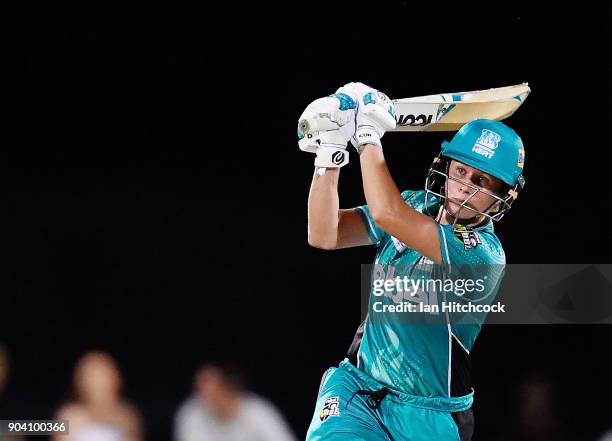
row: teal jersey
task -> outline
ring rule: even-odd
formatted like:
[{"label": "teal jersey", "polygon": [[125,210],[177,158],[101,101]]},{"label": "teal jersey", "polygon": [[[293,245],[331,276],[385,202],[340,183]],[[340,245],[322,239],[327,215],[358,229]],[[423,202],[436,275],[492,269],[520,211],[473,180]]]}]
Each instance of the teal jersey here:
[{"label": "teal jersey", "polygon": [[[452,312],[433,311],[436,320],[426,324],[399,320],[395,314],[381,314],[373,321],[371,313],[374,301],[380,301],[381,297],[375,297],[371,291],[369,303],[370,311],[358,331],[348,355],[349,360],[364,372],[393,390],[423,397],[454,397],[466,395],[472,392],[469,370],[469,356],[486,314],[472,315],[462,320]],[[456,280],[460,278],[478,278],[482,283],[482,290],[475,294],[466,294],[459,298],[469,300],[485,291],[487,304],[493,301],[502,278],[505,255],[500,242],[495,234],[492,222],[488,221],[473,228],[469,227],[438,224],[440,245],[444,266],[439,266],[378,227],[373,220],[366,205],[356,209],[362,218],[372,242],[378,247],[372,278],[391,280],[398,276],[407,276],[415,280]],[[382,297],[386,303],[406,301],[439,306],[453,298],[458,298],[454,293],[443,292],[434,285],[424,285],[425,289],[421,289],[409,299],[407,293]],[[424,212],[425,191],[404,191],[402,196],[406,203],[419,212]],[[431,212],[437,213],[440,201],[430,196],[428,203]]]}]

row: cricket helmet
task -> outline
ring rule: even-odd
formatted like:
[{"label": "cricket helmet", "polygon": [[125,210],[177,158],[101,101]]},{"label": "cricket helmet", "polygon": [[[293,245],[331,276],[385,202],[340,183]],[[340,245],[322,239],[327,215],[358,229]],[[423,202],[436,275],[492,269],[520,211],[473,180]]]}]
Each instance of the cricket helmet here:
[{"label": "cricket helmet", "polygon": [[[426,192],[426,209],[427,207],[427,197],[431,194],[445,200],[447,179],[458,180],[448,175],[448,169],[451,159],[461,162],[499,179],[506,185],[503,194],[497,195],[485,189],[463,182],[475,191],[461,206],[478,214],[483,215],[494,221],[500,220],[509,210],[512,204],[524,186],[525,181],[522,173],[525,159],[525,150],[521,139],[516,132],[501,122],[483,119],[477,119],[466,124],[458,131],[450,142],[444,141],[439,155],[435,159],[429,171],[425,186]],[[479,192],[483,192],[496,199],[491,206],[483,212],[464,205]],[[493,212],[489,212],[495,205],[499,205]]]}]

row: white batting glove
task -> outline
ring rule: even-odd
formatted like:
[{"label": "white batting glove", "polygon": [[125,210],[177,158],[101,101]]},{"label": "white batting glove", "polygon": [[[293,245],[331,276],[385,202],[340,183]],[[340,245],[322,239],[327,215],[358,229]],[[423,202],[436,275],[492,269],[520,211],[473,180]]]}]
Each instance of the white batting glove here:
[{"label": "white batting glove", "polygon": [[350,96],[343,94],[335,94],[328,97],[318,99],[309,104],[299,118],[298,127],[298,145],[301,150],[312,153],[316,153],[315,166],[325,168],[335,168],[344,166],[348,163],[349,155],[345,150],[348,142],[355,133],[355,120],[357,104]]},{"label": "white batting glove", "polygon": [[338,89],[337,93],[343,93],[349,95],[357,102],[358,106],[356,120],[356,130],[355,135],[350,141],[360,154],[363,144],[374,144],[382,147],[380,138],[384,135],[386,131],[396,128],[396,112],[393,102],[385,94],[362,83],[354,82],[346,85]]}]

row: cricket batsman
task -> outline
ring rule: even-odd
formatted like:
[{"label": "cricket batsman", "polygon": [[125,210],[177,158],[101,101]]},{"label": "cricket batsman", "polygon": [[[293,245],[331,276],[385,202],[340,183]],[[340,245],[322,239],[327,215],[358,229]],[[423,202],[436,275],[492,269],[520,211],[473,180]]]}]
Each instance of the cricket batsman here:
[{"label": "cricket batsman", "polygon": [[[424,190],[399,192],[386,166],[381,137],[396,125],[394,104],[386,95],[361,83],[348,83],[330,96],[318,99],[308,105],[297,123],[300,150],[316,154],[315,168],[308,200],[308,241],[311,246],[328,250],[368,245],[376,245],[375,276],[390,279],[399,272],[422,279],[451,278],[473,271],[485,280],[488,302],[495,296],[503,271],[498,271],[505,263],[505,253],[492,225],[507,213],[524,185],[523,170],[525,154],[521,138],[503,123],[489,120],[475,120],[463,126],[450,142],[444,142],[428,173]],[[360,325],[344,361],[324,373],[307,437],[308,441],[360,441],[467,441],[471,439],[474,425],[472,407],[474,396],[470,375],[470,354],[485,317],[481,315],[460,323],[449,314],[437,314],[438,322],[426,324],[405,322],[390,314],[378,314],[375,321],[369,308],[365,321]],[[366,205],[350,209],[339,209],[338,184],[340,169],[348,163],[348,141],[359,155]],[[399,299],[420,302],[457,296],[425,289],[413,294],[370,296],[370,307],[375,300],[390,305]]]}]

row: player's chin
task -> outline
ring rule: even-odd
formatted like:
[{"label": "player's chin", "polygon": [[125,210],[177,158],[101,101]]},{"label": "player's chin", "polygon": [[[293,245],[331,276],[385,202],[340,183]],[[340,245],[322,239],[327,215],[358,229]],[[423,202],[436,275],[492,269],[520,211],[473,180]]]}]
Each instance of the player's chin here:
[{"label": "player's chin", "polygon": [[464,221],[472,219],[479,215],[477,212],[461,206],[453,202],[449,201],[447,204],[446,209],[449,214],[456,219],[460,221]]}]

